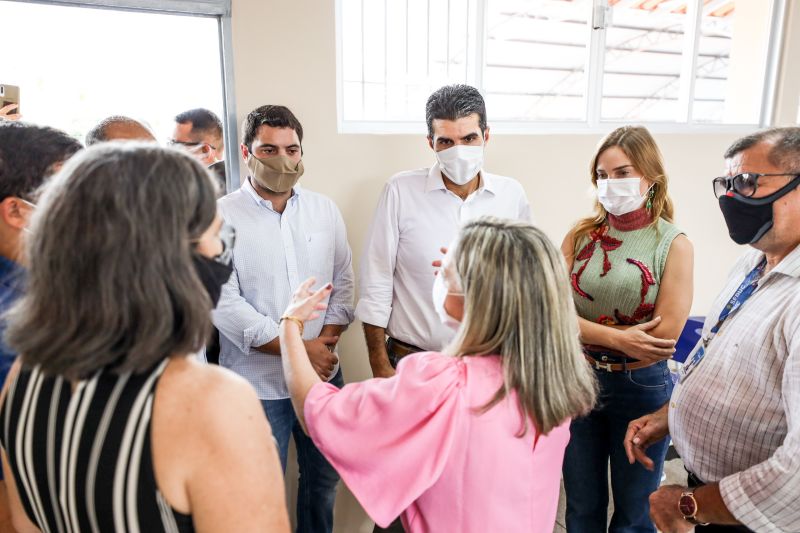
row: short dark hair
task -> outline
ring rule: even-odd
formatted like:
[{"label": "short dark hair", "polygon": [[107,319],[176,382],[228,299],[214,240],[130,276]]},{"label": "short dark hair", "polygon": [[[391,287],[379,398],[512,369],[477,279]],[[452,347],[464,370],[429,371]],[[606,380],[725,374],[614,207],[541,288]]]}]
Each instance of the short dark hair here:
[{"label": "short dark hair", "polygon": [[469,116],[474,113],[478,114],[480,131],[485,134],[487,122],[485,102],[481,94],[476,88],[462,84],[455,84],[442,87],[430,95],[426,105],[426,118],[429,138],[433,138],[433,120],[438,119],[452,121]]},{"label": "short dark hair", "polygon": [[216,212],[216,186],[211,175],[190,153],[149,143],[131,141],[126,143],[105,143],[88,149],[69,161],[44,192],[30,223],[32,234],[25,240],[30,264],[25,293],[8,314],[7,340],[26,366],[40,365],[45,374],[62,376],[69,380],[83,379],[102,368],[117,373],[144,372],[171,355],[196,353],[205,344],[211,331],[211,301],[193,265],[193,241],[201,236],[214,220]]},{"label": "short dark hair", "polygon": [[217,115],[208,109],[200,108],[196,108],[180,113],[174,117],[175,122],[179,124],[191,123],[192,127],[190,131],[205,135],[210,135],[221,140],[223,139],[223,126],[221,121]]},{"label": "short dark hair", "polygon": [[31,199],[34,193],[52,172],[51,170],[54,165],[65,161],[82,148],[80,142],[62,131],[45,126],[39,126],[21,122],[0,120],[0,202],[9,196]]},{"label": "short dark hair", "polygon": [[113,115],[102,120],[87,133],[85,139],[85,143],[87,147],[102,142],[108,141],[107,131],[111,126],[118,125],[130,125],[140,127],[147,131],[150,131],[148,127],[139,121],[130,117],[119,115]]},{"label": "short dark hair", "polygon": [[724,155],[725,159],[729,159],[754,146],[761,143],[768,143],[772,145],[767,157],[771,164],[791,172],[800,172],[800,127],[783,127],[781,128],[772,128],[753,133],[737,140],[727,149]]},{"label": "short dark hair", "polygon": [[275,128],[291,128],[296,132],[301,145],[303,140],[303,129],[301,124],[295,116],[287,107],[279,105],[263,105],[250,112],[246,117],[242,126],[242,142],[249,150],[259,127],[263,125]]}]

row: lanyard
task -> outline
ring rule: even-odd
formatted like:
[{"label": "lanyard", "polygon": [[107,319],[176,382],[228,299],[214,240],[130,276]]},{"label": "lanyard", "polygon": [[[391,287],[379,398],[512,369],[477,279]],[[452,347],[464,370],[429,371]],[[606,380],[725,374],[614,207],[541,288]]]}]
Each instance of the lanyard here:
[{"label": "lanyard", "polygon": [[718,332],[726,320],[739,309],[756,290],[760,279],[766,267],[766,259],[763,259],[754,269],[750,271],[722,310],[715,325],[711,328],[708,337],[701,338],[695,347],[687,357],[686,362],[683,366],[680,374],[679,379],[682,383],[690,373],[695,369],[705,356],[705,349]]},{"label": "lanyard", "polygon": [[703,344],[707,346],[711,340],[718,332],[726,320],[740,308],[755,291],[766,266],[766,257],[753,269],[749,272],[741,284],[721,311],[717,322],[710,330],[709,336],[704,340]]}]

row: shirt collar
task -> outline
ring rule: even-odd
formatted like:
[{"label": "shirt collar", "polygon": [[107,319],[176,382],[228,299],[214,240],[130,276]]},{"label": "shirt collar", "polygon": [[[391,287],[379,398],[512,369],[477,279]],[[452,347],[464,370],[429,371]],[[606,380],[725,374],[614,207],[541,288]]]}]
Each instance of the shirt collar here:
[{"label": "shirt collar", "polygon": [[0,284],[10,284],[16,280],[25,273],[25,268],[18,263],[1,255],[0,256]]},{"label": "shirt collar", "polygon": [[[800,278],[800,245],[799,245],[791,252],[777,265],[769,273],[778,273],[796,278]],[[763,254],[761,254],[762,258]]]},{"label": "shirt collar", "polygon": [[[426,186],[425,193],[437,190],[446,190],[439,163],[437,161],[429,170],[426,182]],[[493,194],[496,194],[496,181],[492,175],[481,169],[480,181],[481,180],[480,186],[474,193],[479,193],[485,190]]]},{"label": "shirt collar", "polygon": [[[251,177],[249,175],[244,181],[241,188],[248,193],[251,197],[258,205],[272,209],[273,207],[272,202],[261,197],[257,192],[250,181]],[[290,204],[298,200],[296,200],[300,195],[302,190],[299,184],[296,184],[292,190],[292,195],[289,199]]]}]

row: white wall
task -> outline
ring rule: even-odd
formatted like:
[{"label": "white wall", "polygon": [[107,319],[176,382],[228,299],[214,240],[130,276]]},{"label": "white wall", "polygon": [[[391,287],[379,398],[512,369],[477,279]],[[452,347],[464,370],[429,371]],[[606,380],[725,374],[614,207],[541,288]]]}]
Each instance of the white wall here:
[{"label": "white wall", "polygon": [[[433,159],[424,136],[337,134],[334,0],[295,0],[288,2],[253,0],[233,0],[233,37],[236,107],[240,122],[247,112],[262,104],[283,104],[292,109],[305,127],[304,186],[328,195],[338,204],[346,221],[356,267],[379,192],[388,177],[401,170],[429,165]],[[673,134],[655,136],[665,156],[671,191],[676,207],[676,221],[694,243],[696,257],[694,314],[704,314],[741,249],[731,242],[711,189],[711,178],[723,174],[722,153],[738,134]],[[535,220],[558,243],[575,220],[587,214],[590,208],[588,163],[600,135],[494,135],[487,148],[487,170],[514,177],[523,183],[532,204]],[[785,32],[786,40],[776,113],[783,125],[796,119],[800,84],[800,72],[790,67],[790,59],[800,53],[800,5],[791,0],[792,12]],[[371,378],[360,323],[355,323],[341,340],[340,350],[347,382]],[[368,521],[345,489],[337,502],[337,531],[371,531]]]}]

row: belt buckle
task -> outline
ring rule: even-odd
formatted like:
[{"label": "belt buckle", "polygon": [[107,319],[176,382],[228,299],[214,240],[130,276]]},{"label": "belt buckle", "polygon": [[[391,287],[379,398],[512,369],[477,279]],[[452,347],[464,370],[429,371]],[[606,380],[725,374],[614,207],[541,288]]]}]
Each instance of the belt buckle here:
[{"label": "belt buckle", "polygon": [[596,369],[599,370],[605,370],[608,372],[612,372],[612,370],[611,363],[602,363],[596,360],[595,359],[594,364]]}]

